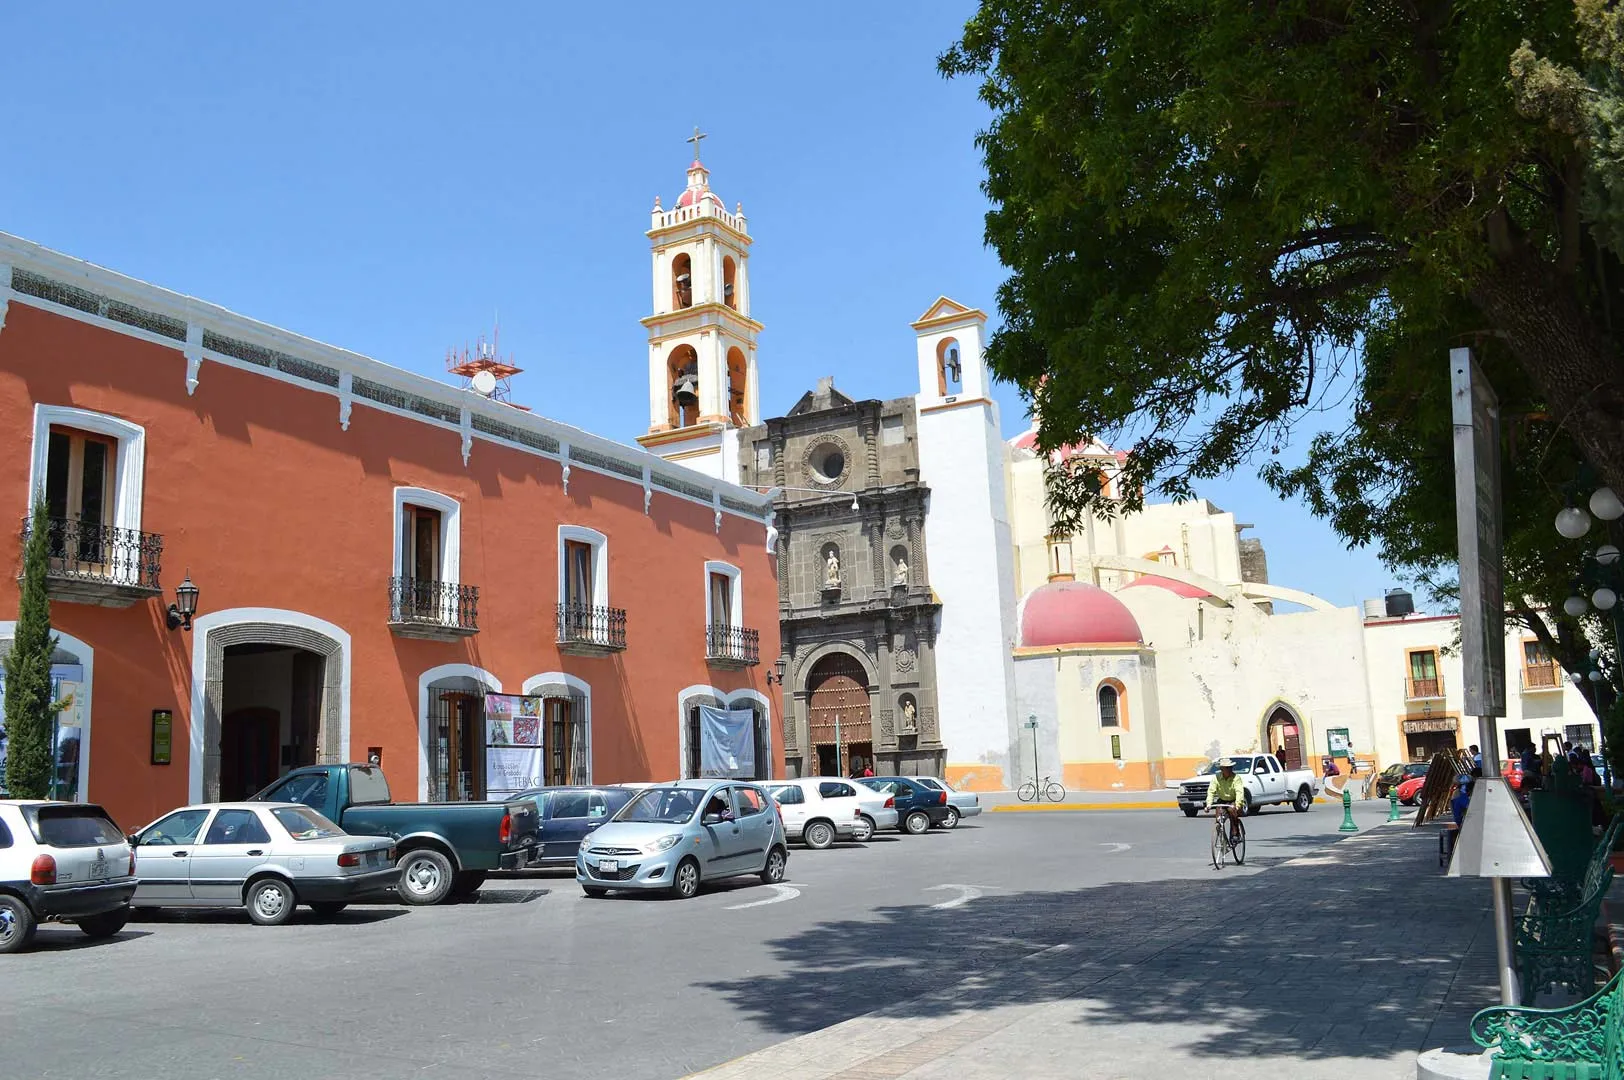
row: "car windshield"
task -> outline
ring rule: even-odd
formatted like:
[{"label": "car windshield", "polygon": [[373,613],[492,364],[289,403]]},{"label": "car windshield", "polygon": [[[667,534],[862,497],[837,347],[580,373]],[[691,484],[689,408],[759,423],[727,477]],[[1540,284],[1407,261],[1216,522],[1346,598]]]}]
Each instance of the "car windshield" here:
[{"label": "car windshield", "polygon": [[287,831],[294,840],[315,840],[347,835],[341,828],[319,813],[307,807],[284,807],[272,809],[272,814]]},{"label": "car windshield", "polygon": [[[1251,758],[1238,758],[1233,760],[1233,771],[1238,775],[1250,773],[1253,762]],[[1220,772],[1218,762],[1210,762],[1199,769],[1197,775],[1214,775]]]},{"label": "car windshield", "polygon": [[39,843],[59,848],[112,845],[124,843],[124,836],[99,807],[69,804],[42,806],[33,814]]},{"label": "car windshield", "polygon": [[617,813],[613,820],[619,822],[635,822],[676,824],[688,822],[694,816],[700,797],[705,793],[697,788],[657,787],[642,790]]}]

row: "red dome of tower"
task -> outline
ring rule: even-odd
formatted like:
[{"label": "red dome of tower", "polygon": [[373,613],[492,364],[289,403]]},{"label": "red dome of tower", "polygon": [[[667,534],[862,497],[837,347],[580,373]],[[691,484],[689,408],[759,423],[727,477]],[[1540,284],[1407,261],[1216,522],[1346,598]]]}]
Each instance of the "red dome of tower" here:
[{"label": "red dome of tower", "polygon": [[1021,646],[1055,646],[1142,643],[1142,634],[1135,618],[1123,603],[1104,589],[1085,582],[1059,581],[1040,587],[1026,598],[1021,617]]}]

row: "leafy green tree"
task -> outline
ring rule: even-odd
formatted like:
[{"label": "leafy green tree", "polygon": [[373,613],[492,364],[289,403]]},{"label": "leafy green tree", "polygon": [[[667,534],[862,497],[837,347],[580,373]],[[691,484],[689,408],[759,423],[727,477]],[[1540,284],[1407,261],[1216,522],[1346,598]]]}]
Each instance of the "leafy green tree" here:
[{"label": "leafy green tree", "polygon": [[[1222,474],[1286,443],[1293,423],[1357,383],[1364,344],[1390,338],[1395,360],[1443,370],[1447,345],[1493,342],[1532,400],[1609,485],[1624,492],[1624,374],[1613,332],[1614,310],[1624,314],[1624,16],[1606,0],[1384,0],[1259,4],[1241,0],[986,0],[939,63],[945,75],[977,77],[995,119],[981,138],[987,171],[987,239],[1012,272],[998,295],[1004,324],[988,344],[991,369],[1020,387],[1036,407],[1043,450],[1098,435],[1126,446],[1127,509],[1147,491],[1187,497],[1195,481]],[[1100,497],[1091,475],[1052,475],[1050,502],[1061,524],[1078,519]],[[1448,405],[1439,383],[1416,406],[1436,416]],[[1410,416],[1370,414],[1370,421],[1406,425]]]},{"label": "leafy green tree", "polygon": [[64,703],[52,700],[51,661],[58,641],[52,633],[46,577],[48,569],[48,530],[46,505],[42,495],[34,507],[25,548],[18,616],[11,649],[4,658],[5,683],[4,712],[7,735],[6,785],[13,798],[44,798],[50,794],[53,765],[53,719]]}]

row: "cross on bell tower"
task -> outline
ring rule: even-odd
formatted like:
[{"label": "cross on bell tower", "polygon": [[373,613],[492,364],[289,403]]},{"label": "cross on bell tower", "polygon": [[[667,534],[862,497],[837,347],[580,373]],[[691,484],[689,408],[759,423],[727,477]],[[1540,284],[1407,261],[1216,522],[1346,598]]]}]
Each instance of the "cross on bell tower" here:
[{"label": "cross on bell tower", "polygon": [[709,184],[709,171],[701,162],[701,141],[710,137],[697,126],[686,141],[694,146],[685,188],[668,211],[656,197],[649,232],[653,278],[653,313],[641,320],[649,335],[650,430],[638,441],[650,451],[722,479],[737,481],[737,431],[760,422],[755,344],[762,325],[750,317],[748,258],[751,242],[741,205],[730,213]]}]

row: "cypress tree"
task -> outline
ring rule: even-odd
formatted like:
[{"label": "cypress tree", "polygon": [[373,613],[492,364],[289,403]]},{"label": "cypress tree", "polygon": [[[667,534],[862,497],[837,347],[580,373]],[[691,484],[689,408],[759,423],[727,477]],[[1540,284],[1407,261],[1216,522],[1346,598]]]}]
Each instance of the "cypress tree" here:
[{"label": "cypress tree", "polygon": [[52,719],[62,703],[52,701],[51,662],[57,643],[51,629],[47,579],[49,550],[47,510],[43,492],[35,504],[25,547],[20,603],[12,647],[4,659],[5,682],[4,713],[7,735],[6,786],[13,798],[43,798],[49,795],[53,770]]}]

